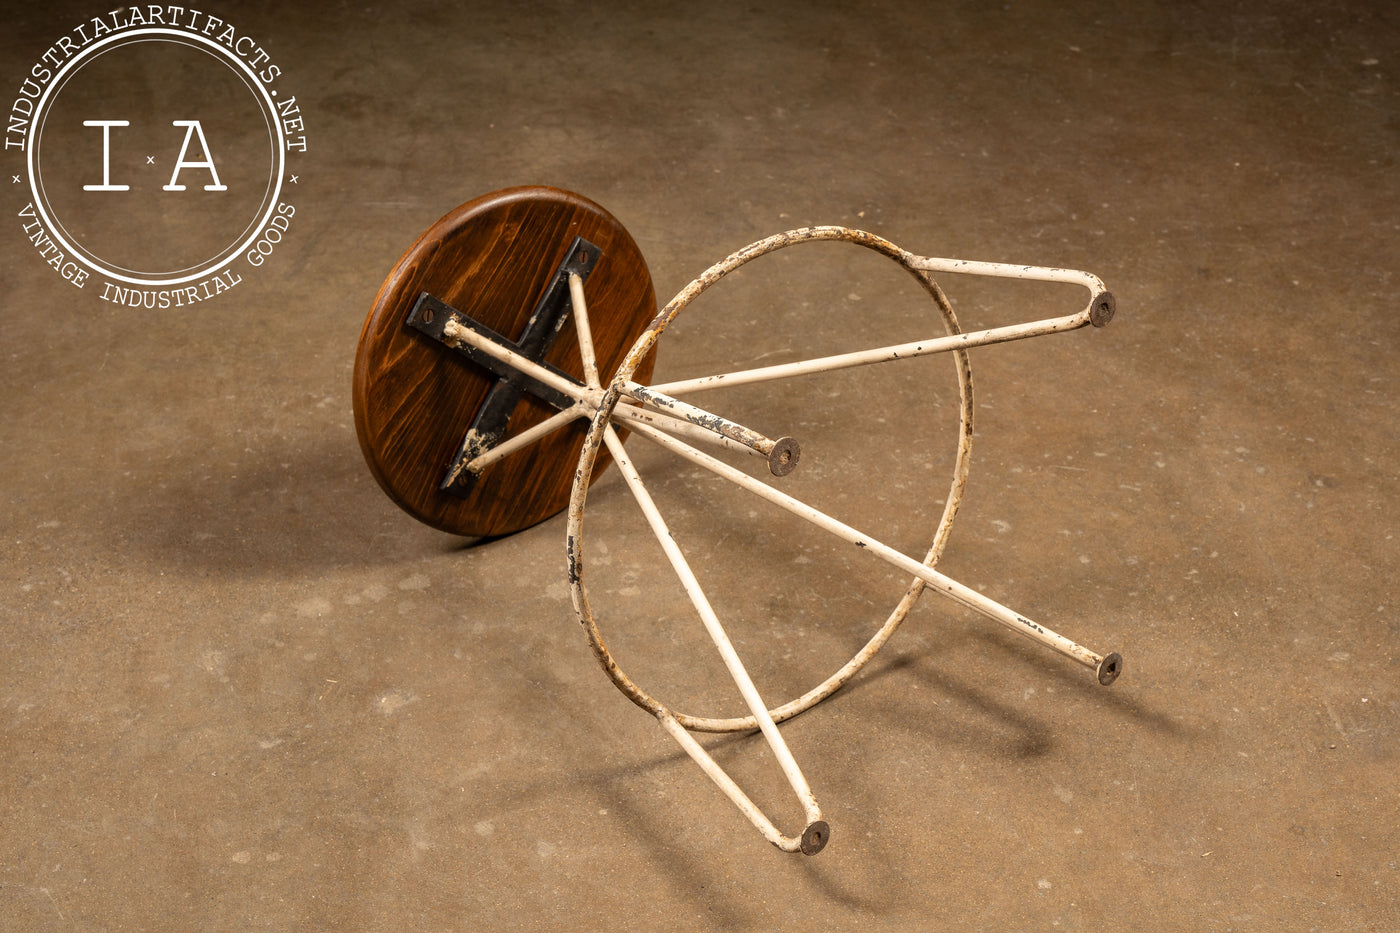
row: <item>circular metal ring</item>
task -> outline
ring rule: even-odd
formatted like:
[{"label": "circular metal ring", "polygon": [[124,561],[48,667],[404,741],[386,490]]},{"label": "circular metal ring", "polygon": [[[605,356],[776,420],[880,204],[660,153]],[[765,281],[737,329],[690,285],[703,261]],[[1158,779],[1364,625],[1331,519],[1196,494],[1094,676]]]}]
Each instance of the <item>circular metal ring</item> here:
[{"label": "circular metal ring", "polygon": [[[798,229],[757,241],[714,265],[680,291],[641,334],[618,369],[590,425],[579,458],[570,499],[567,545],[569,576],[575,609],[596,657],[620,692],[653,715],[669,715],[687,730],[703,732],[751,731],[759,727],[754,716],[715,718],[693,716],[670,709],[633,682],[616,663],[601,636],[585,589],[582,523],[589,484],[603,441],[604,431],[621,396],[621,387],[653,353],[660,336],[688,304],[727,274],[761,256],[792,245],[824,241],[849,242],[887,256],[912,274],[937,305],[949,335],[961,332],[952,306],[930,274],[916,268],[914,255],[873,234],[840,226],[823,226]],[[973,403],[971,372],[966,350],[952,350],[958,376],[960,400],[960,424],[953,476],[945,507],[923,564],[932,568],[943,553],[965,488],[970,461]],[[916,578],[874,636],[841,668],[804,695],[768,711],[776,723],[809,709],[848,682],[877,652],[901,624],[926,585]]]}]

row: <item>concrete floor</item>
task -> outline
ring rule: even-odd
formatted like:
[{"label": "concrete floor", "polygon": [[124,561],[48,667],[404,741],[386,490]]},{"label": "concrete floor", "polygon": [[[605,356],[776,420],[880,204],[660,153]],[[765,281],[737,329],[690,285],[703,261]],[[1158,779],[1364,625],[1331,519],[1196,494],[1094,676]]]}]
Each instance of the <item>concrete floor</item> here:
[{"label": "concrete floor", "polygon": [[[1400,250],[1400,17],[1392,4],[1349,2],[832,4],[757,4],[221,5],[221,14],[276,54],[307,115],[293,235],[267,266],[200,311],[125,309],[73,289],[47,269],[13,218],[0,238],[0,470],[6,490],[0,562],[0,928],[19,930],[843,929],[1375,930],[1400,930],[1400,595],[1397,591],[1400,334],[1393,275]],[[714,260],[759,237],[812,222],[860,225],[920,253],[1081,267],[1101,275],[1119,299],[1110,327],[973,352],[979,409],[971,481],[942,569],[1094,649],[1122,651],[1127,673],[1108,689],[1082,669],[931,595],[854,684],[783,729],[832,826],[832,844],[813,859],[771,849],[648,718],[606,683],[572,617],[559,518],[500,541],[465,543],[417,524],[382,495],[361,459],[352,422],[349,378],[360,326],[384,275],[420,231],[462,200],[522,182],[553,184],[587,194],[617,215],[640,243],[663,301]],[[814,684],[854,650],[889,609],[894,577],[739,498],[713,509],[708,482],[633,443],[688,549],[701,561],[761,689],[776,702]],[[956,387],[945,359],[922,368],[813,382],[779,397],[735,397],[804,442],[803,488],[837,514],[921,551],[946,491]],[[663,342],[658,377],[930,333],[929,310],[905,276],[873,256],[818,246],[766,259],[702,300]],[[612,643],[640,681],[698,713],[734,715],[739,704],[613,474],[590,497],[594,582]],[[967,328],[1077,310],[1080,293],[944,280]],[[55,37],[102,8],[83,1],[7,10],[2,77],[12,87]],[[759,739],[706,740],[789,832],[801,815]]]}]

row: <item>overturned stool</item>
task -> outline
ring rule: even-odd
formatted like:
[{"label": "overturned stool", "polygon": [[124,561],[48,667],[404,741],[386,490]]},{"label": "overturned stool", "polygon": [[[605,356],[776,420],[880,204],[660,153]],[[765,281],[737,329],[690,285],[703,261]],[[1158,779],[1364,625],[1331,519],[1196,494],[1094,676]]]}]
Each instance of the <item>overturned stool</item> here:
[{"label": "overturned stool", "polygon": [[[623,694],[651,714],[769,841],[785,851],[820,852],[831,836],[816,799],[776,725],[814,706],[852,678],[893,634],[926,586],[1095,671],[1100,684],[1112,684],[1123,668],[1118,653],[1097,654],[935,570],[961,500],[969,466],[973,401],[967,349],[1109,323],[1115,302],[1096,275],[1070,270],[916,256],[871,233],[838,226],[800,228],[753,243],[706,270],[657,313],[650,273],[635,243],[616,219],[592,201],[558,189],[524,186],[493,193],[458,207],[423,234],[388,276],[364,325],[353,373],[357,435],[371,470],[386,493],[412,516],[452,534],[490,537],[521,530],[568,508],[567,565],[575,611],[602,669]],[[842,668],[798,698],[770,709],[761,697],[623,444],[633,433],[881,559],[913,578],[901,600],[873,637]],[[798,468],[802,450],[793,437],[772,437],[681,398],[715,388],[767,382],[936,354],[952,353],[959,381],[960,423],[952,484],[930,549],[917,560],[803,502],[699,446],[730,456],[760,458],[776,482]],[[666,383],[651,383],[658,339],[692,300],[726,275],[758,257],[789,246],[824,241],[849,242],[887,257],[913,275],[940,311],[945,333],[918,341]],[[603,641],[588,595],[583,527],[589,487],[610,461],[614,461],[742,695],[750,715],[723,719],[692,716],[666,706],[635,683],[617,664]],[[1082,285],[1090,294],[1076,314],[964,333],[933,273],[955,273]],[[798,835],[782,834],[691,733],[761,731],[805,812],[806,824]]]}]

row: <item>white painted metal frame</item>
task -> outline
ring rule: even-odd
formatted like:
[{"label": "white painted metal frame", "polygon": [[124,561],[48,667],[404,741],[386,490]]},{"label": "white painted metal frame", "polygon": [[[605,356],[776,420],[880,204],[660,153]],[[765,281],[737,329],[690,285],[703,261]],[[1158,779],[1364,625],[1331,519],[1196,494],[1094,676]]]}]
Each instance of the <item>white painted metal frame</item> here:
[{"label": "white painted metal frame", "polygon": [[[771,843],[783,850],[815,854],[831,835],[811,790],[776,724],[815,705],[853,677],[890,637],[926,586],[1096,671],[1100,682],[1109,685],[1122,670],[1118,654],[1097,654],[935,570],[963,495],[968,470],[972,424],[972,385],[966,349],[1108,323],[1114,311],[1113,299],[1096,276],[1080,271],[915,256],[872,234],[843,227],[812,227],[780,234],[752,244],[711,267],[673,298],[639,339],[605,388],[598,373],[582,280],[574,274],[569,283],[586,384],[567,381],[509,349],[485,340],[450,321],[444,335],[491,355],[576,400],[573,406],[477,458],[467,469],[478,470],[579,418],[591,420],[576,474],[569,512],[567,549],[573,603],[593,651],[615,685],[636,704],[647,710]],[[640,436],[893,565],[913,578],[905,594],[877,633],[848,663],[804,696],[770,709],[761,697],[612,424],[619,423]],[[920,562],[692,446],[692,440],[768,458],[776,475],[795,467],[796,445],[788,438],[773,439],[674,397],[721,386],[750,384],[934,354],[953,353],[960,386],[960,431],[951,489],[930,549]],[[850,241],[890,257],[918,279],[941,313],[946,334],[926,340],[643,387],[631,378],[665,329],[692,300],[730,271],[768,252],[802,242]],[[606,446],[740,692],[750,714],[726,719],[694,717],[669,708],[636,685],[617,665],[601,637],[585,586],[582,523],[589,482],[600,448]],[[1078,284],[1090,291],[1089,302],[1076,314],[962,334],[951,306],[932,276],[935,271]],[[694,738],[692,732],[756,731],[762,732],[805,813],[804,830],[795,836],[783,835]]]}]

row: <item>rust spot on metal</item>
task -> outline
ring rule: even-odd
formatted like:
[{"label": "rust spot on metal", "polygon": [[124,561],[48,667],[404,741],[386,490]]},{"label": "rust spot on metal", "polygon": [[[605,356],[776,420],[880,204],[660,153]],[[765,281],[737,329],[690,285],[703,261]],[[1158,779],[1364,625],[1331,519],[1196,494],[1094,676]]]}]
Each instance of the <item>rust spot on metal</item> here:
[{"label": "rust spot on metal", "polygon": [[1116,652],[1111,652],[1103,658],[1098,667],[1097,674],[1098,680],[1101,685],[1107,686],[1113,683],[1122,672],[1123,664],[1121,656]]},{"label": "rust spot on metal", "polygon": [[1104,291],[1095,296],[1091,301],[1090,310],[1090,323],[1095,327],[1103,327],[1111,321],[1116,311],[1116,300],[1111,292]]},{"label": "rust spot on metal", "polygon": [[830,839],[830,829],[825,820],[817,820],[810,824],[803,833],[801,840],[800,849],[803,854],[814,855],[822,851]]},{"label": "rust spot on metal", "polygon": [[767,456],[771,474],[775,476],[785,476],[793,472],[796,468],[800,459],[801,451],[800,446],[794,438],[784,436],[774,440],[772,449]]}]

